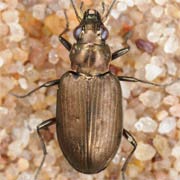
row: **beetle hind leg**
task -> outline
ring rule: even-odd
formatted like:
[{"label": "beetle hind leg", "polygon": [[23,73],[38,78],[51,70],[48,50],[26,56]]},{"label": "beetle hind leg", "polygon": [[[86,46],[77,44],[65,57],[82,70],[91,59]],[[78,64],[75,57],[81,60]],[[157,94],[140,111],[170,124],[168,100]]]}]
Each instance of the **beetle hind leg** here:
[{"label": "beetle hind leg", "polygon": [[128,156],[125,162],[122,167],[121,172],[122,170],[122,180],[125,180],[125,172],[127,168],[127,166],[129,162],[129,161],[131,158],[133,154],[136,149],[137,145],[137,143],[133,136],[125,129],[123,129],[123,135],[133,147],[133,149]]},{"label": "beetle hind leg", "polygon": [[49,119],[41,123],[37,126],[37,130],[38,136],[39,137],[43,152],[43,158],[40,165],[37,170],[34,177],[34,180],[36,180],[41,170],[45,160],[47,153],[46,146],[42,135],[40,131],[40,130],[45,129],[52,125],[56,123],[56,118],[51,118],[53,119]]}]

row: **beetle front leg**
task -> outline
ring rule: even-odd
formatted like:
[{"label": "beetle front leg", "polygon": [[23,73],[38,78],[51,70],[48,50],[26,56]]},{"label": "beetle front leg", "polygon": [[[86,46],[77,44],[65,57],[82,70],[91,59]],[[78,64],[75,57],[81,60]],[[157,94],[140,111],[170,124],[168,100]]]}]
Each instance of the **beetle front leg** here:
[{"label": "beetle front leg", "polygon": [[66,21],[66,26],[62,33],[59,35],[59,40],[65,48],[69,51],[71,50],[72,46],[72,44],[64,38],[62,37],[64,33],[65,34],[68,30],[69,32],[69,23],[66,11],[64,9],[64,13]]},{"label": "beetle front leg", "polygon": [[40,139],[41,147],[42,145],[43,154],[43,158],[40,165],[37,170],[34,177],[34,180],[36,180],[41,169],[44,163],[46,155],[47,155],[46,145],[45,145],[43,137],[40,131],[40,130],[45,129],[52,125],[56,123],[56,118],[52,118],[52,119],[47,120],[41,123],[37,126],[37,132]]},{"label": "beetle front leg", "polygon": [[55,80],[49,81],[34,89],[27,93],[28,94],[22,95],[18,95],[13,93],[9,93],[12,95],[18,98],[24,98],[30,95],[36,91],[44,87],[48,87],[56,85],[58,85],[60,81],[60,79]]},{"label": "beetle front leg", "polygon": [[137,145],[137,143],[133,136],[125,129],[123,129],[123,135],[133,147],[133,149],[128,156],[123,166],[122,167],[121,172],[122,170],[122,179],[125,180],[125,172],[130,159],[131,159],[131,158],[133,154],[136,149]]},{"label": "beetle front leg", "polygon": [[119,57],[125,54],[130,50],[130,46],[127,44],[127,40],[132,36],[132,31],[127,32],[124,36],[124,41],[123,45],[124,43],[127,47],[121,49],[116,51],[112,54],[112,60],[114,60]]},{"label": "beetle front leg", "polygon": [[112,60],[113,60],[125,54],[129,51],[130,47],[128,45],[128,47],[115,51],[112,55]]}]

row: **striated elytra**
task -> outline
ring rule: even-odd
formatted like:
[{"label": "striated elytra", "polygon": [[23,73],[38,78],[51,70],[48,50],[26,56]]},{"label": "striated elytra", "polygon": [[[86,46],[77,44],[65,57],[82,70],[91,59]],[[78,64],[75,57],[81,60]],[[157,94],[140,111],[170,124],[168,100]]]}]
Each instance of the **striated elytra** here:
[{"label": "striated elytra", "polygon": [[64,155],[71,165],[80,172],[91,174],[89,173],[96,173],[104,169],[113,158],[119,146],[122,134],[122,115],[121,92],[120,84],[117,78],[109,72],[106,73],[100,76],[93,76],[89,78],[73,72],[69,72],[64,74],[60,81],[57,98],[57,128],[58,140]]}]

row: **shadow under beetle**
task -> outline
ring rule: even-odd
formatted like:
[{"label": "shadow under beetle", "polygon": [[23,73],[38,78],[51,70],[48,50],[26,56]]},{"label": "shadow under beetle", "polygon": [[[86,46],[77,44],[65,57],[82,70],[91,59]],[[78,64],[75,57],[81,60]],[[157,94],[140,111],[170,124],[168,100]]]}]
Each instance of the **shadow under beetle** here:
[{"label": "shadow under beetle", "polygon": [[[84,13],[83,18],[80,17],[73,1],[71,0],[72,5],[79,23],[77,27],[74,31],[74,36],[77,42],[73,45],[61,36],[68,30],[68,20],[66,25],[66,29],[59,35],[59,40],[70,53],[70,57],[72,70],[66,73],[59,79],[47,82],[26,94],[21,96],[14,94],[13,95],[20,98],[23,98],[28,96],[42,87],[48,87],[58,85],[56,114],[56,118],[48,119],[37,126],[37,132],[40,139],[44,155],[41,163],[35,175],[35,179],[36,179],[43,165],[47,153],[45,144],[41,133],[41,129],[45,129],[51,125],[56,124],[57,137],[62,151],[64,155],[73,168],[80,172],[90,174],[97,173],[106,168],[117,152],[122,137],[123,135],[133,147],[122,167],[122,179],[125,180],[125,172],[128,162],[136,148],[137,144],[133,137],[123,126],[122,100],[121,87],[119,81],[140,82],[162,87],[165,87],[171,84],[161,85],[155,83],[149,82],[132,77],[124,76],[119,76],[117,77],[109,71],[109,62],[130,51],[128,46],[111,54],[110,47],[106,44],[106,40],[108,37],[108,31],[103,23],[108,16],[116,0],[113,0],[104,17],[102,19],[98,11],[91,9],[86,10]],[[125,41],[126,43],[128,37],[126,35]],[[65,14],[66,20],[67,20],[67,15]]]}]

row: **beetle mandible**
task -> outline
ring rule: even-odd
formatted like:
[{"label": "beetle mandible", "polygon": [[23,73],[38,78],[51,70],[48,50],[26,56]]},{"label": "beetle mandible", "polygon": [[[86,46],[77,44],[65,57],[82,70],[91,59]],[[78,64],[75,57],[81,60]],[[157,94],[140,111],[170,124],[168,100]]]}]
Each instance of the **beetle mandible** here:
[{"label": "beetle mandible", "polygon": [[[26,97],[43,87],[48,87],[58,85],[56,115],[56,117],[43,122],[37,126],[37,132],[41,142],[44,156],[40,165],[35,175],[35,179],[36,179],[43,165],[47,153],[45,144],[41,132],[41,130],[46,128],[56,123],[57,138],[62,151],[67,160],[77,171],[88,174],[98,173],[99,172],[106,168],[117,152],[122,137],[123,135],[133,147],[122,167],[122,179],[125,180],[125,173],[128,162],[136,148],[137,144],[134,138],[127,130],[123,128],[123,123],[122,100],[121,87],[119,81],[140,82],[162,87],[172,84],[161,85],[132,77],[124,76],[114,76],[109,70],[109,65],[111,61],[127,53],[130,49],[128,45],[124,48],[111,53],[110,49],[106,41],[108,37],[108,31],[103,22],[106,20],[116,0],[113,0],[104,17],[101,17],[100,13],[92,8],[85,11],[83,17],[80,17],[73,1],[74,0],[70,0],[79,23],[77,27],[74,31],[74,36],[77,42],[73,45],[64,38],[63,35],[68,29],[68,20],[66,25],[66,29],[60,34],[59,39],[62,44],[70,53],[71,66],[72,71],[67,72],[59,79],[47,82],[26,94],[21,96],[14,94],[13,95],[20,98]],[[67,16],[65,12],[66,21],[67,20]],[[125,43],[127,40],[126,36]]]}]

